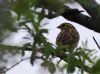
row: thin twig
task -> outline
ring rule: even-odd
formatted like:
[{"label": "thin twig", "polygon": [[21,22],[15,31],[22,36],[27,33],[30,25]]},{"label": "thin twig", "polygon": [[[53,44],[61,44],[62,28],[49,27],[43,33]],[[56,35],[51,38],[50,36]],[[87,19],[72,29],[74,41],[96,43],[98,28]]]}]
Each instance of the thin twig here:
[{"label": "thin twig", "polygon": [[8,71],[16,66],[22,62],[28,59],[30,59],[30,57],[26,57],[28,58],[22,59],[20,61],[8,68],[3,71],[0,72],[0,74],[3,73],[7,72]]},{"label": "thin twig", "polygon": [[96,40],[94,36],[93,35],[93,40],[94,40],[96,44],[100,51],[100,46]]},{"label": "thin twig", "polygon": [[[0,74],[5,73],[13,68],[22,62],[26,60],[31,58],[32,57],[28,57],[26,58],[20,60],[20,61],[8,68],[3,71],[0,71]],[[35,56],[35,58],[39,59],[43,59],[44,61],[44,58],[43,57]]]}]

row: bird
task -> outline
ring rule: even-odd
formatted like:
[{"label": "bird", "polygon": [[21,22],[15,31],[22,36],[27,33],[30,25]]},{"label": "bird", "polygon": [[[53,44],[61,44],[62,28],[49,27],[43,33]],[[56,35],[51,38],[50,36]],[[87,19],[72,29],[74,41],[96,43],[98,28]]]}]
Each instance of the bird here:
[{"label": "bird", "polygon": [[[75,57],[73,49],[74,51],[75,47],[77,47],[80,37],[79,32],[77,30],[72,24],[68,23],[64,22],[66,23],[63,23],[56,28],[59,28],[61,31],[58,35],[56,39],[57,50],[56,51],[56,56],[60,58],[60,59],[57,64],[59,64],[61,60],[66,59],[67,59],[68,65],[67,70],[69,73],[73,73],[75,70],[75,66],[73,62],[74,62],[74,55]],[[67,51],[68,53],[66,56]]]},{"label": "bird", "polygon": [[66,23],[63,23],[60,25],[56,27],[62,31],[58,34],[58,35],[56,39],[56,44],[58,47],[63,46],[65,46],[67,50],[64,51],[73,51],[73,50],[78,44],[80,38],[79,33],[77,30],[72,24],[68,23],[64,22]]}]

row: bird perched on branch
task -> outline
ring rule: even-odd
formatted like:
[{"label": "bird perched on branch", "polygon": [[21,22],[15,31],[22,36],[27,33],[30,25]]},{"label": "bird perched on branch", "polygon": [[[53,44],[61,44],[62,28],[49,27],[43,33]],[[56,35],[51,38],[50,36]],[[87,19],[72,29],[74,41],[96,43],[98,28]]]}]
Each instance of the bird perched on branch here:
[{"label": "bird perched on branch", "polygon": [[[58,35],[56,39],[56,42],[57,46],[65,46],[66,47],[68,51],[72,50],[78,45],[79,39],[79,34],[75,27],[71,24],[67,23],[63,23],[56,28],[59,28],[61,31]],[[65,51],[66,51],[66,50],[65,49]]]},{"label": "bird perched on branch", "polygon": [[[69,73],[73,73],[75,71],[75,67],[74,62],[75,61],[74,58],[74,51],[73,53],[74,48],[78,45],[79,39],[79,34],[75,27],[71,24],[67,23],[63,23],[56,28],[59,28],[61,31],[58,35],[56,39],[57,48],[56,52],[56,56],[60,58],[60,61],[58,61],[58,65],[62,59],[67,59],[68,61],[67,60],[68,64],[67,70]],[[66,55],[67,53],[65,52],[68,52],[68,55]]]}]

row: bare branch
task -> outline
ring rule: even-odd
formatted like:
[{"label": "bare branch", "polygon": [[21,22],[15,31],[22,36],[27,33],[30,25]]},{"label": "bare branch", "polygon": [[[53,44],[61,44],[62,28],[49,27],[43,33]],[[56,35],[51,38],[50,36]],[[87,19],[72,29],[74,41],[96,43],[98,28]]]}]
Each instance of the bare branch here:
[{"label": "bare branch", "polygon": [[[20,61],[8,68],[3,71],[0,71],[0,74],[3,73],[5,73],[13,68],[22,62],[31,58],[32,57],[28,57],[26,58],[20,60]],[[43,57],[35,56],[36,59],[43,59],[44,61],[44,58]]]},{"label": "bare branch", "polygon": [[83,2],[82,0],[74,0],[76,1],[83,7],[92,18],[95,18],[100,17],[100,12],[99,14],[100,10],[100,5],[94,0],[88,0]]},{"label": "bare branch", "polygon": [[22,62],[28,59],[30,59],[30,57],[23,59],[20,60],[20,61],[8,68],[3,71],[0,72],[0,74],[3,73],[5,73],[13,68]]},{"label": "bare branch", "polygon": [[[86,15],[82,14],[78,9],[74,9],[68,8],[66,5],[65,7],[65,12],[61,14],[63,17],[71,21],[78,23],[83,26],[95,31],[100,33],[100,29],[99,25],[100,23],[99,19],[95,19]],[[75,12],[75,10],[76,10],[76,11]],[[95,11],[95,10],[94,9],[94,11]],[[97,16],[98,16],[98,15],[97,14]]]},{"label": "bare branch", "polygon": [[94,36],[93,35],[93,39],[100,51],[100,46],[96,40]]}]

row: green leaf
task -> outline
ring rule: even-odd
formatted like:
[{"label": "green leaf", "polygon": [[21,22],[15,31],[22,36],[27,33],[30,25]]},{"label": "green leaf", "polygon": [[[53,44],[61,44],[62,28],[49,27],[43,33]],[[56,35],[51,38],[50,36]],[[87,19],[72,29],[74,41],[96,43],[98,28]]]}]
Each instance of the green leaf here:
[{"label": "green leaf", "polygon": [[28,11],[29,9],[29,3],[23,0],[18,0],[14,2],[13,2],[12,6],[12,10],[16,12],[18,16],[18,21],[20,19],[21,15],[22,15]]},{"label": "green leaf", "polygon": [[75,67],[71,62],[69,65],[68,63],[67,70],[69,73],[73,73],[75,71]]},{"label": "green leaf", "polygon": [[100,59],[99,59],[92,68],[90,74],[100,74]]},{"label": "green leaf", "polygon": [[38,22],[40,23],[43,18],[44,18],[45,14],[45,9],[43,7],[42,10],[38,15]]},{"label": "green leaf", "polygon": [[34,35],[34,42],[40,45],[44,42],[46,41],[46,39],[43,35],[42,33],[48,33],[48,30],[46,29],[41,29],[37,32],[38,33]]},{"label": "green leaf", "polygon": [[54,64],[55,63],[49,62],[49,67],[48,65],[49,68],[48,69],[50,73],[54,73],[56,70],[56,68]]},{"label": "green leaf", "polygon": [[23,45],[22,52],[22,56],[26,55],[25,54],[26,49],[31,46],[30,43],[27,43]]},{"label": "green leaf", "polygon": [[25,24],[23,24],[31,35],[32,31],[31,28],[27,25]]},{"label": "green leaf", "polygon": [[67,69],[68,65],[69,64],[64,64],[62,68],[63,69]]},{"label": "green leaf", "polygon": [[37,22],[36,19],[37,14],[32,10],[30,9],[24,13],[24,16],[30,20],[32,24],[33,28],[34,26],[34,31],[37,32],[39,31],[39,28],[40,22]]},{"label": "green leaf", "polygon": [[48,61],[46,59],[42,64],[41,62],[41,66],[46,67],[48,66]]},{"label": "green leaf", "polygon": [[41,66],[46,67],[48,67],[48,69],[50,73],[54,73],[56,70],[56,68],[53,62],[45,60],[41,65]]},{"label": "green leaf", "polygon": [[48,56],[52,54],[56,51],[55,50],[52,46],[51,43],[44,41],[43,44],[44,44],[44,48],[43,53],[47,56],[45,57],[50,57]]},{"label": "green leaf", "polygon": [[69,54],[68,59],[67,57],[68,61],[67,70],[69,73],[73,73],[75,70],[75,63],[74,56],[71,54]]},{"label": "green leaf", "polygon": [[30,61],[31,65],[33,65],[35,60],[35,54],[37,54],[33,51],[31,55]]},{"label": "green leaf", "polygon": [[4,40],[1,40],[2,39],[3,39],[9,35],[9,31],[14,31],[15,33],[16,30],[14,26],[15,26],[15,19],[12,15],[10,9],[2,8],[1,7],[0,5],[0,39],[1,37],[0,41],[0,42]]},{"label": "green leaf", "polygon": [[43,44],[41,43],[47,39],[41,34],[41,33],[37,33],[34,37],[34,42],[40,45]]},{"label": "green leaf", "polygon": [[42,33],[48,33],[48,29],[40,29],[39,32]]},{"label": "green leaf", "polygon": [[85,53],[84,52],[83,57],[91,63],[93,63],[93,62],[89,56],[89,55]]}]

